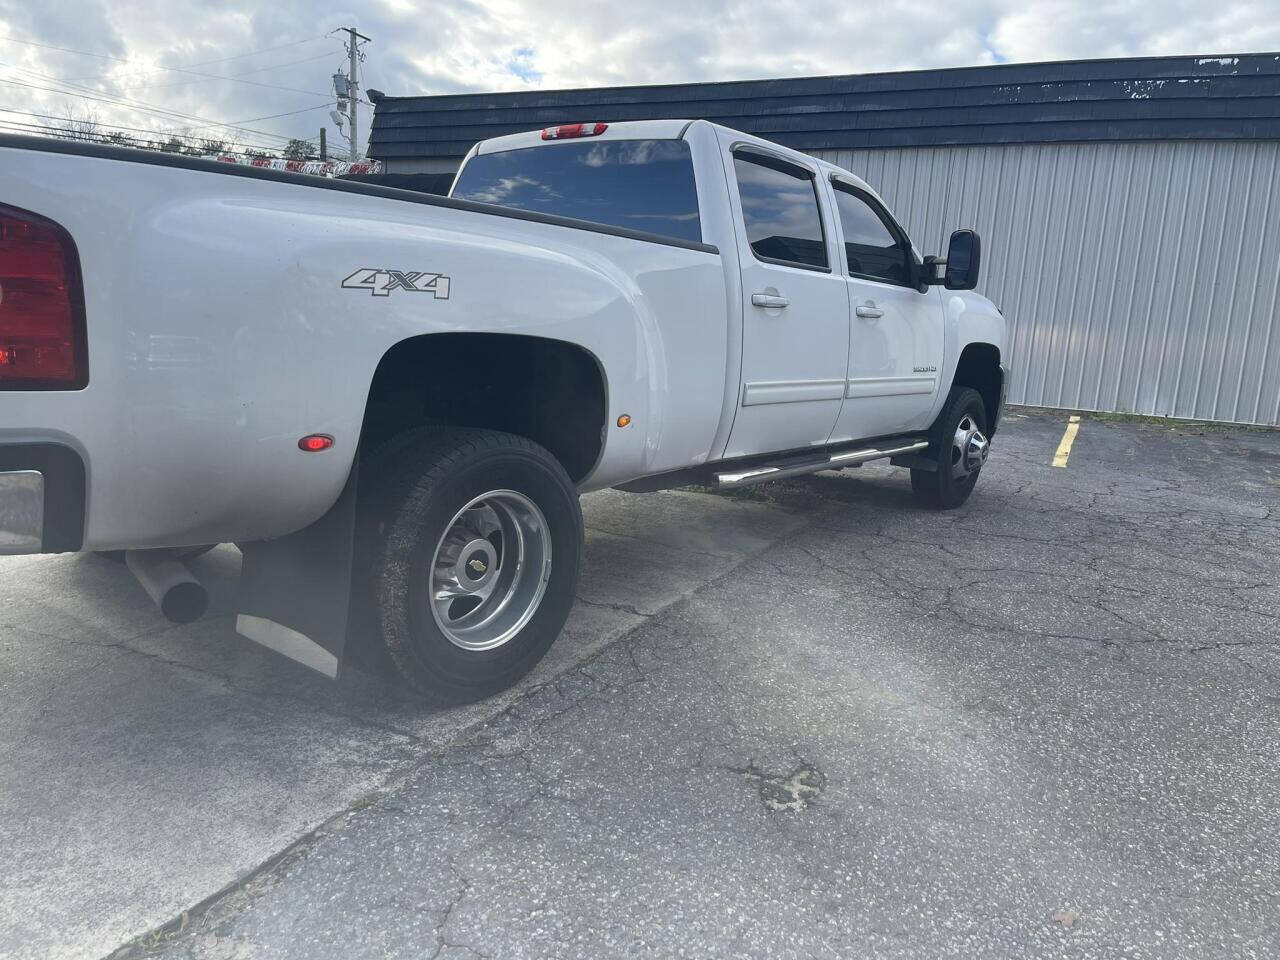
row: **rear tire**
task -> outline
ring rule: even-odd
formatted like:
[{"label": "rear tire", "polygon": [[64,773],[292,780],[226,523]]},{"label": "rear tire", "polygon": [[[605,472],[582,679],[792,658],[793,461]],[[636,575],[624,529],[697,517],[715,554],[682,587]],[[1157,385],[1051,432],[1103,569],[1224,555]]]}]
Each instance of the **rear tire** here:
[{"label": "rear tire", "polygon": [[581,564],[583,532],[577,489],[559,462],[547,450],[525,438],[489,430],[421,428],[396,437],[375,454],[362,478],[371,478],[362,497],[362,531],[370,537],[369,591],[387,653],[406,682],[433,701],[448,703],[473,702],[513,685],[536,665],[559,634],[573,603]]},{"label": "rear tire", "polygon": [[917,502],[931,509],[953,509],[965,503],[973,491],[989,448],[985,405],[980,394],[971,388],[956,385],[951,391],[948,399],[931,432],[927,456],[938,463],[937,471],[911,469],[911,486]]}]

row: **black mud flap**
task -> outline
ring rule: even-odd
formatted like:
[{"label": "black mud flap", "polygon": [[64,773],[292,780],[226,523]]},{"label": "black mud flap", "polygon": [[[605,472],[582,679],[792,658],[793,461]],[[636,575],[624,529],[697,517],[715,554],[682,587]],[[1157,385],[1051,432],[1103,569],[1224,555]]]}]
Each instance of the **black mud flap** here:
[{"label": "black mud flap", "polygon": [[235,627],[238,633],[329,677],[337,677],[344,664],[352,605],[352,578],[356,516],[358,467],[354,465],[341,495],[328,512],[310,526],[280,539],[240,544],[243,557],[240,590],[240,609]]},{"label": "black mud flap", "polygon": [[1002,362],[999,366],[999,374],[1000,382],[996,412],[988,431],[988,439],[993,438],[1006,410],[1009,381],[1009,367]]}]

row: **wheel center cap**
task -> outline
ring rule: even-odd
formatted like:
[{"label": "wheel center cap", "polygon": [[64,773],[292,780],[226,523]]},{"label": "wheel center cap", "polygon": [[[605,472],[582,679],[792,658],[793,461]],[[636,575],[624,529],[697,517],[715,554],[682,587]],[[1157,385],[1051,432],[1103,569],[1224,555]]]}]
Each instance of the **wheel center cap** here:
[{"label": "wheel center cap", "polygon": [[989,453],[989,445],[984,435],[976,430],[969,439],[968,448],[969,457],[972,467],[977,468],[985,464]]},{"label": "wheel center cap", "polygon": [[456,578],[467,590],[478,590],[485,586],[496,573],[498,565],[498,555],[492,543],[485,539],[477,538],[464,544],[460,550],[454,568]]}]

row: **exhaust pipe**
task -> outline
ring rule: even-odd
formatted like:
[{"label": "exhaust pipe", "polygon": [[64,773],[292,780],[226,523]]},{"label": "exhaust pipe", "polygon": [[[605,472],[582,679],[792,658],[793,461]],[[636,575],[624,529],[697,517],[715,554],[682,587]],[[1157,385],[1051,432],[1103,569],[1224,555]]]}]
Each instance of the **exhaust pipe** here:
[{"label": "exhaust pipe", "polygon": [[175,623],[188,624],[203,616],[208,606],[208,594],[205,588],[182,562],[167,550],[127,550],[125,554],[125,564],[168,620]]}]

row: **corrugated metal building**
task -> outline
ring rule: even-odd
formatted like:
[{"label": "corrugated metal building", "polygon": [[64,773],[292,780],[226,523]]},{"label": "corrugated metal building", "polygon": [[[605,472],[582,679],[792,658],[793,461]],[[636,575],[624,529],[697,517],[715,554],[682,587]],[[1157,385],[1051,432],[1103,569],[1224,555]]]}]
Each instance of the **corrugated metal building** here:
[{"label": "corrugated metal building", "polygon": [[828,159],[864,177],[881,192],[923,252],[943,252],[951,229],[974,226],[985,241],[982,291],[1000,305],[1011,323],[1014,403],[1280,425],[1280,54],[1241,56],[1103,60],[781,80],[383,99],[376,108],[370,151],[392,173],[451,171],[476,140],[567,121],[703,117]]}]

